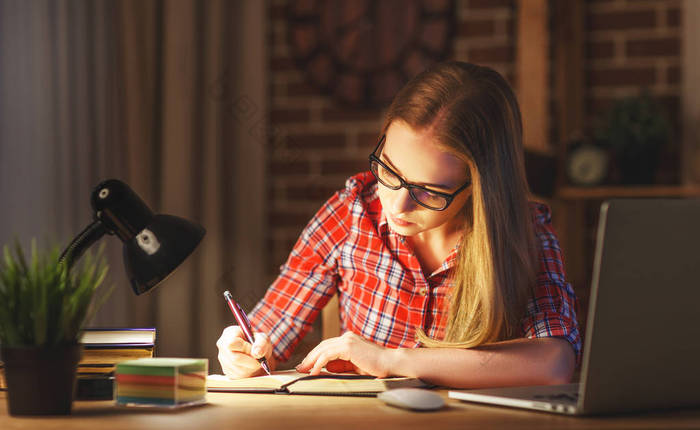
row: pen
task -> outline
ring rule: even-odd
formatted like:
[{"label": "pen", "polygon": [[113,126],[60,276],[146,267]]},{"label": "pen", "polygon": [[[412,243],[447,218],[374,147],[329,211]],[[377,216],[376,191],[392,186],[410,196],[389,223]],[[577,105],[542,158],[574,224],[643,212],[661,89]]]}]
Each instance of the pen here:
[{"label": "pen", "polygon": [[[223,294],[239,326],[240,326],[244,333],[248,342],[252,345],[254,342],[254,337],[252,331],[250,322],[245,313],[237,303],[233,299],[229,291],[227,289]],[[258,358],[258,360],[268,375],[272,375],[265,357]]]}]

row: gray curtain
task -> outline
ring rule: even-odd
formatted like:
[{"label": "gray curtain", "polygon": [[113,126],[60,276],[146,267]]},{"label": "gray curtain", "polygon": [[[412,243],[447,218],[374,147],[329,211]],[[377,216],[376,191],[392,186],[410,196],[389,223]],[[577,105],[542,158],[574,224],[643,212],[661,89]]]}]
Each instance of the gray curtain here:
[{"label": "gray curtain", "polygon": [[264,189],[262,151],[265,129],[235,115],[235,103],[243,95],[259,112],[264,112],[263,6],[257,2],[177,0],[69,0],[0,0],[0,229],[0,244],[18,238],[27,245],[31,238],[65,244],[91,221],[90,192],[99,181],[113,176],[127,182],[155,212],[168,213],[197,221],[207,229],[207,236],[192,256],[152,294],[134,297],[124,274],[120,241],[115,237],[105,238],[114,292],[91,326],[156,326],[158,330],[158,356],[206,356],[216,371],[216,339],[230,319],[220,293],[229,288],[249,306],[262,294],[262,196],[244,200],[238,187],[254,194]]}]

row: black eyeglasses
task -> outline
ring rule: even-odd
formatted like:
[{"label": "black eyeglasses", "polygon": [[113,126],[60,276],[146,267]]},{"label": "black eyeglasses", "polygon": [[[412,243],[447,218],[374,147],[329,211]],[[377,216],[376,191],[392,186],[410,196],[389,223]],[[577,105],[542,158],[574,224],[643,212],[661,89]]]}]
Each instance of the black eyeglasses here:
[{"label": "black eyeglasses", "polygon": [[405,188],[408,190],[411,197],[415,202],[424,207],[432,210],[441,211],[446,209],[457,195],[471,184],[470,179],[452,194],[431,190],[423,186],[412,184],[407,182],[378,158],[376,154],[385,141],[385,136],[382,136],[377,146],[369,156],[370,170],[380,184],[394,190]]}]

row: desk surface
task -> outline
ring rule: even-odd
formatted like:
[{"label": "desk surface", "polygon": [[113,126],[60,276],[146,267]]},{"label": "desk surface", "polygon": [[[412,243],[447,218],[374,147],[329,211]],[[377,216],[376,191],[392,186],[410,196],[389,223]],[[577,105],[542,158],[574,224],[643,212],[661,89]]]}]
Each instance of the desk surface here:
[{"label": "desk surface", "polygon": [[573,417],[530,411],[479,405],[448,399],[448,408],[438,412],[413,412],[387,406],[375,398],[367,398],[248,394],[208,393],[208,405],[174,411],[152,411],[116,408],[108,401],[78,401],[73,404],[73,415],[62,417],[12,417],[7,414],[6,392],[0,392],[0,430],[25,429],[146,429],[151,430],[155,428],[182,429],[234,428],[239,429],[301,429],[324,428],[360,430],[369,427],[383,430],[417,428],[449,429],[454,428],[524,428],[617,429],[700,428],[700,410],[682,410],[607,417]]}]

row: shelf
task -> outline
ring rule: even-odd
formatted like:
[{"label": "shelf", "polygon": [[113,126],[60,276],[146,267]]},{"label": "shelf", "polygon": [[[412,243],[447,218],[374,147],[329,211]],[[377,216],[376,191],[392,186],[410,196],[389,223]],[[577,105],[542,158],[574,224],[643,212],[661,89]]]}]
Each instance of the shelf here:
[{"label": "shelf", "polygon": [[612,186],[590,187],[578,187],[568,186],[559,188],[555,194],[555,198],[566,200],[597,199],[616,198],[638,198],[661,197],[700,197],[700,185],[650,185],[648,186]]}]

